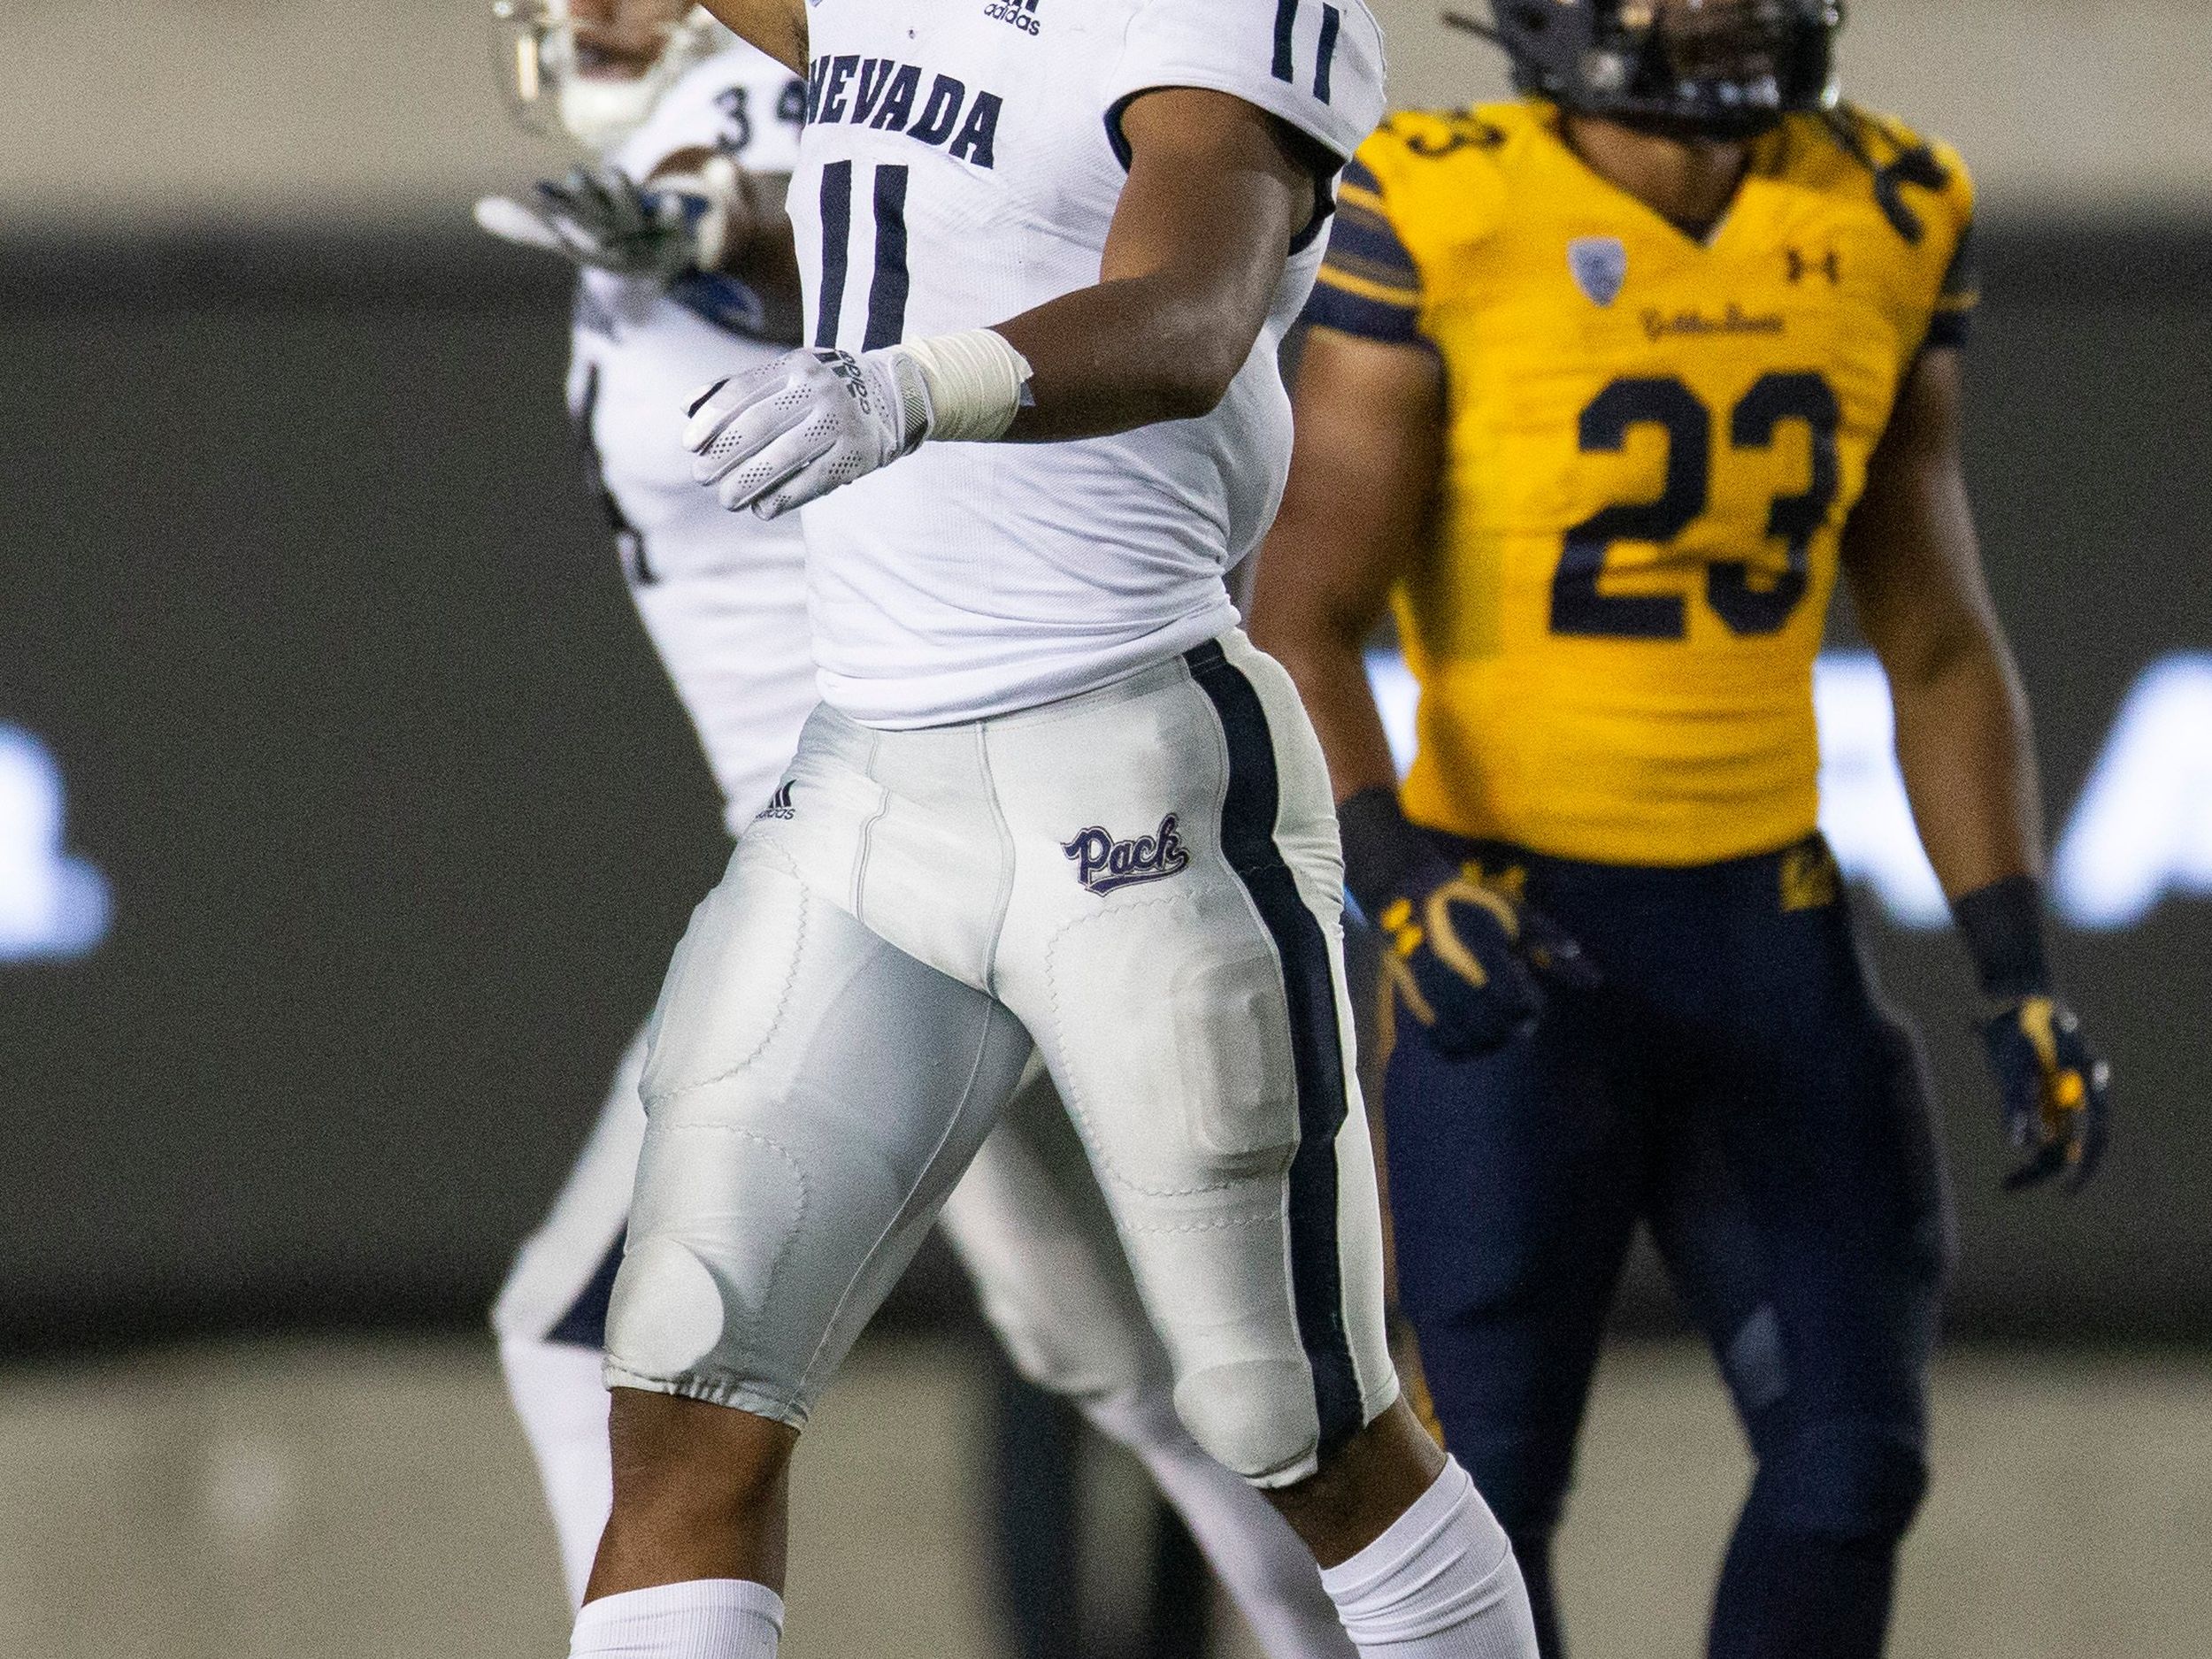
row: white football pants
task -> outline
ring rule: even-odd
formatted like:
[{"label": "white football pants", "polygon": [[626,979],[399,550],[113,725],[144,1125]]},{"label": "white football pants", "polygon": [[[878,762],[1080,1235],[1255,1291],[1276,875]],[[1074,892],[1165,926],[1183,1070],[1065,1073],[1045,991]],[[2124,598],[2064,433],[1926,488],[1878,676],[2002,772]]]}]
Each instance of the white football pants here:
[{"label": "white football pants", "polygon": [[[1190,1526],[1225,1586],[1271,1659],[1340,1659],[1351,1651],[1306,1550],[1263,1499],[1198,1449],[1174,1415],[1166,1354],[1147,1322],[1109,1210],[1075,1132],[1036,1062],[941,1217],[995,1328],[1023,1372],[1040,1386],[1074,1399],[1100,1429],[1140,1456]],[[494,1315],[510,1390],[538,1462],[552,1510],[572,1601],[580,1601],[611,1502],[601,1348],[608,1295],[620,1254],[646,1119],[637,1091],[645,1057],[642,1038],[625,1056],[595,1132],[545,1224],[524,1247]]]},{"label": "white football pants", "polygon": [[752,827],[679,948],[655,1020],[642,1091],[649,1115],[627,1242],[607,1318],[608,1382],[727,1405],[799,1427],[1040,1054],[1083,1139],[1174,1376],[1177,1409],[1199,1446],[1257,1486],[1293,1485],[1397,1398],[1384,1333],[1379,1205],[1356,1081],[1340,941],[1341,863],[1323,757],[1286,674],[1236,633],[1079,697],[991,720],[913,732],[880,732],[818,710],[774,804]]}]

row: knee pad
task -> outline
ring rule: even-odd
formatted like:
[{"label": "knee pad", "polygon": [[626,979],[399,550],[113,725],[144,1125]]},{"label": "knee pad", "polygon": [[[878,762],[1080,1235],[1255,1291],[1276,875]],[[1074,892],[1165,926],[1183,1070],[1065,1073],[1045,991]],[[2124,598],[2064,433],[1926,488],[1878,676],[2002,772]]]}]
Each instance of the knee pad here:
[{"label": "knee pad", "polygon": [[1286,1486],[1310,1477],[1318,1468],[1319,1420],[1310,1373],[1305,1365],[1288,1360],[1240,1361],[1193,1371],[1182,1378],[1175,1389],[1175,1409],[1194,1440],[1213,1459],[1256,1486],[1267,1489]]},{"label": "knee pad", "polygon": [[818,1171],[803,1168],[792,1149],[767,1137],[710,1120],[657,1124],[649,1137],[643,1167],[657,1179],[641,1198],[607,1313],[605,1340],[611,1377],[625,1386],[710,1383],[706,1394],[767,1415],[762,1397],[805,1415],[807,1370],[827,1320],[826,1310],[845,1281],[835,1265],[827,1274],[807,1274],[794,1255]]},{"label": "knee pad", "polygon": [[1909,1529],[1926,1492],[1930,1472],[1921,1435],[1910,1426],[1871,1421],[1803,1423],[1784,1441],[1762,1455],[1745,1515],[1747,1523],[1845,1540],[1898,1540]]}]

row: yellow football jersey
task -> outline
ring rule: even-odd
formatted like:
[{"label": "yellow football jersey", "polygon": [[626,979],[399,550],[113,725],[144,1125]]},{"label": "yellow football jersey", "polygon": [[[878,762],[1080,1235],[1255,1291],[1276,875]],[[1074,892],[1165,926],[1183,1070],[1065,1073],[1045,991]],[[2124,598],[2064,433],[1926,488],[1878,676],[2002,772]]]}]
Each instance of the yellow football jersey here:
[{"label": "yellow football jersey", "polygon": [[1839,539],[1906,374],[1925,345],[1957,343],[1971,305],[1971,183],[1955,154],[1860,111],[1794,117],[1763,139],[1726,218],[1701,242],[1589,169],[1561,139],[1556,110],[1533,99],[1460,112],[1396,116],[1365,144],[1347,176],[1331,252],[1308,318],[1318,326],[1432,349],[1445,369],[1449,434],[1432,548],[1395,597],[1402,634],[1423,694],[1408,813],[1432,826],[1592,862],[1680,867],[1772,850],[1803,837],[1816,824],[1818,756],[1810,680],[1838,572]]}]

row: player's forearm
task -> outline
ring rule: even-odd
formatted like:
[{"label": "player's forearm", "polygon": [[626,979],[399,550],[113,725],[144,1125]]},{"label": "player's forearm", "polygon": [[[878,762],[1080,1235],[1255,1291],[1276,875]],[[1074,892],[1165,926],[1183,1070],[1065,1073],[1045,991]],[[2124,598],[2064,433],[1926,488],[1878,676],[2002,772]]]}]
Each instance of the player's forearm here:
[{"label": "player's forearm", "polygon": [[1846,529],[1842,561],[1862,628],[1881,657],[1892,687],[1899,759],[1924,848],[1947,894],[1955,901],[2007,879],[2038,874],[2041,864],[2040,806],[2025,699],[1984,575],[1962,461],[1962,377],[1959,352],[1945,348],[1923,354],[1901,393],[1889,427],[1870,465],[1867,488]]},{"label": "player's forearm", "polygon": [[1164,421],[1201,418],[1217,407],[1250,354],[1264,314],[1264,300],[1222,290],[1222,286],[1160,274],[1105,282],[1055,301],[996,328],[1031,365],[1030,399],[1006,435],[1013,442],[1051,442],[1108,435]]},{"label": "player's forearm", "polygon": [[1321,737],[1338,802],[1378,790],[1394,800],[1397,771],[1366,672],[1364,652],[1394,590],[1428,540],[1429,516],[1441,480],[1442,380],[1435,359],[1423,349],[1372,342],[1321,326],[1309,331],[1296,390],[1296,448],[1282,506],[1259,562],[1250,619],[1253,639],[1290,671]]},{"label": "player's forearm", "polygon": [[[1079,440],[1202,415],[1216,408],[1248,361],[1271,313],[1296,232],[1314,220],[1317,173],[1311,155],[1269,114],[1230,95],[1173,87],[1141,95],[1120,113],[1129,171],[1102,250],[1097,283],[1045,302],[997,326],[927,335],[859,352],[795,353],[772,370],[716,385],[694,404],[685,442],[701,458],[695,476],[716,488],[726,507],[777,516],[905,457],[926,442]],[[787,411],[811,403],[821,419],[794,423]]]},{"label": "player's forearm", "polygon": [[1128,173],[1103,250],[1098,283],[1050,301],[995,329],[1028,361],[1029,394],[1006,435],[1016,441],[1058,441],[1107,435],[1156,423],[1202,417],[1217,408],[1251,356],[1278,291],[1294,235],[1312,219],[1317,185],[1314,158],[1275,119],[1233,96],[1187,88],[1171,88],[1142,95],[1123,110],[1119,127],[1128,149]]},{"label": "player's forearm", "polygon": [[1317,622],[1277,622],[1271,612],[1255,611],[1254,642],[1283,664],[1293,678],[1321,741],[1338,803],[1375,787],[1396,791],[1399,774],[1365,669],[1364,644],[1367,630]]},{"label": "player's forearm", "polygon": [[803,336],[803,296],[794,249],[793,230],[788,219],[780,214],[772,221],[757,228],[743,248],[725,262],[725,273],[744,285],[761,301],[761,338],[778,343],[797,345]]},{"label": "player's forearm", "polygon": [[1303,595],[1285,600],[1279,583],[1254,610],[1253,638],[1288,670],[1322,745],[1338,814],[1347,887],[1362,915],[1378,924],[1425,856],[1425,842],[1400,807],[1397,771],[1365,669],[1364,645],[1376,618]]},{"label": "player's forearm", "polygon": [[1898,757],[1924,846],[1947,895],[1955,900],[2010,877],[2039,875],[2043,863],[2039,789],[2024,695],[2003,641],[1976,627],[1903,671],[1891,671]]},{"label": "player's forearm", "polygon": [[2076,1190],[2095,1174],[2108,1142],[2109,1070],[2084,1036],[2079,1018],[2057,994],[2046,947],[2039,806],[2024,697],[2001,634],[1990,622],[1946,636],[1946,649],[1922,653],[1913,672],[1893,675],[1900,758],[1927,851],[1946,890],[1979,988],[1994,1010],[1980,1029],[2003,1094],[2007,1128],[2026,1159],[2005,1179],[2006,1191],[2024,1190],[2064,1174]]}]

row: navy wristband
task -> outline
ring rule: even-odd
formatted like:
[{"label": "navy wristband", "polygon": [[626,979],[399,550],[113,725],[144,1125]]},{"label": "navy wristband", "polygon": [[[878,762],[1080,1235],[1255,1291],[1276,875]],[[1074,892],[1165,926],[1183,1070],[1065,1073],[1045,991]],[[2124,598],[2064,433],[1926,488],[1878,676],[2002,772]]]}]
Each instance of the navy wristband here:
[{"label": "navy wristband", "polygon": [[2004,879],[1962,897],[1953,906],[1955,918],[1972,959],[1982,992],[1998,1001],[2011,1001],[2047,992],[2050,983],[2044,938],[2044,897],[2041,883],[2032,877],[2023,875]]},{"label": "navy wristband", "polygon": [[1346,863],[1346,887],[1370,923],[1402,893],[1407,879],[1427,849],[1419,832],[1404,816],[1394,790],[1377,785],[1355,795],[1338,805],[1337,815]]}]

